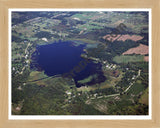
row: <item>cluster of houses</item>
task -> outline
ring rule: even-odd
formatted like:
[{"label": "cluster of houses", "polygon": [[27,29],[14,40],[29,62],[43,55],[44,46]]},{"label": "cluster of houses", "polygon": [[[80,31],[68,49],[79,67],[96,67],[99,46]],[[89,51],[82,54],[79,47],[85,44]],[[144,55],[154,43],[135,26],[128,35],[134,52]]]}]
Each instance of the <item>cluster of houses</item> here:
[{"label": "cluster of houses", "polygon": [[[22,69],[22,71],[21,72],[17,70],[15,73],[15,74],[19,74],[17,73],[22,74],[25,68],[25,67],[29,67],[30,60],[29,62],[28,58],[29,54],[28,50],[27,50],[30,45],[30,43],[28,43],[28,45],[26,49],[25,50],[25,54],[24,59],[25,57],[25,62],[23,63],[26,63]],[[13,66],[12,71],[15,71],[17,69],[14,67]],[[18,53],[18,55],[19,55],[19,54]],[[12,59],[12,61],[13,61],[13,60]]]},{"label": "cluster of houses", "polygon": [[117,65],[116,67],[116,64],[106,64],[106,66],[105,67],[109,69],[116,69]]}]

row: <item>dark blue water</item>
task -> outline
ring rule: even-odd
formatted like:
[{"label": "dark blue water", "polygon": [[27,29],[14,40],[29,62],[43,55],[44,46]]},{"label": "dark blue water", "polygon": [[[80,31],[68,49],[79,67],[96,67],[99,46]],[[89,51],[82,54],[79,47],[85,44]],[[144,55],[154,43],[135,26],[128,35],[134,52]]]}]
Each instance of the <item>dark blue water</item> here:
[{"label": "dark blue water", "polygon": [[[51,44],[38,46],[36,51],[32,56],[32,62],[31,67],[32,69],[36,68],[36,70],[44,71],[48,76],[52,76],[60,74],[64,76],[64,74],[66,74],[65,77],[67,77],[69,76],[73,78],[74,79],[77,86],[78,87],[83,86],[85,85],[81,85],[76,81],[81,80],[89,76],[94,74],[98,74],[98,77],[95,81],[94,78],[91,82],[87,83],[91,85],[93,84],[102,82],[107,78],[105,78],[101,69],[102,67],[100,63],[95,63],[90,60],[82,58],[81,55],[83,52],[84,54],[83,49],[85,48],[85,44],[75,45],[74,42],[68,41],[64,42],[58,41],[60,42],[55,42]],[[78,67],[78,71],[77,69]]]}]

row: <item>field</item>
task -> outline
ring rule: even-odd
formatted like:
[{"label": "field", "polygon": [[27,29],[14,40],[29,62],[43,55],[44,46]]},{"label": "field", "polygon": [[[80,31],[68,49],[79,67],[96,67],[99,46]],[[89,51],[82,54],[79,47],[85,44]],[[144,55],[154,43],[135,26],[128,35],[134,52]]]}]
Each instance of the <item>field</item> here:
[{"label": "field", "polygon": [[143,93],[140,99],[139,100],[140,103],[148,105],[149,103],[149,96],[148,98],[149,93],[148,95],[149,92],[148,87]]},{"label": "field", "polygon": [[149,60],[149,56],[144,56],[144,61],[148,62]]},{"label": "field", "polygon": [[144,60],[144,56],[140,55],[131,55],[133,56],[127,55],[123,55],[119,56],[115,56],[113,59],[114,62],[118,63],[122,63],[135,62],[140,62]]},{"label": "field", "polygon": [[115,35],[110,35],[108,34],[104,36],[103,35],[103,39],[111,40],[113,43],[115,40],[119,41],[123,41],[130,40],[135,41],[135,42],[143,39],[144,38],[138,35],[121,35],[117,34],[117,36],[114,32],[113,34]]},{"label": "field", "polygon": [[132,48],[123,53],[122,55],[133,54],[137,54],[144,55],[149,54],[149,47],[146,45],[140,44],[138,47]]}]

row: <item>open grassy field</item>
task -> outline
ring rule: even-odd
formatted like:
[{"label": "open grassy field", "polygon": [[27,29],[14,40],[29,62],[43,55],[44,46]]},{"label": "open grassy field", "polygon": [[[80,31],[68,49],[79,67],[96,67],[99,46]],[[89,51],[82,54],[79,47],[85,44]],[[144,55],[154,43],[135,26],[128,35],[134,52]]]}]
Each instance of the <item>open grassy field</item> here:
[{"label": "open grassy field", "polygon": [[146,104],[144,105],[148,105],[149,99],[148,101],[149,92],[148,87],[143,93],[140,99],[139,98],[139,103]]},{"label": "open grassy field", "polygon": [[82,83],[81,84],[89,82],[95,77],[96,78],[98,76],[95,75],[91,75],[93,76],[90,76],[82,80],[79,80],[78,83]]},{"label": "open grassy field", "polygon": [[122,63],[135,62],[139,62],[144,61],[144,56],[140,55],[122,55],[120,56],[115,56],[113,59],[114,62],[118,63]]},{"label": "open grassy field", "polygon": [[82,42],[87,43],[87,45],[89,44],[93,45],[92,44],[102,43],[101,42],[92,40],[85,38],[81,39],[83,38],[65,38],[65,40],[79,41]]},{"label": "open grassy field", "polygon": [[[61,84],[65,86],[68,85],[67,81],[64,79],[60,77],[51,77],[53,76],[49,77],[48,76],[43,73],[45,72],[32,71],[30,74],[29,78],[28,83],[31,84],[35,83],[40,86],[40,85],[49,86]],[[39,81],[34,81],[34,80],[38,80]]]}]

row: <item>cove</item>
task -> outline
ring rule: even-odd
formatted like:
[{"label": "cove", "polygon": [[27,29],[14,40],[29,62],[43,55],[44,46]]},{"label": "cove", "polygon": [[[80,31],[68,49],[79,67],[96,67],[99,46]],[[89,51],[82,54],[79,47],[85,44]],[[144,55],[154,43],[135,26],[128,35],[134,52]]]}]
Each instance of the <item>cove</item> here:
[{"label": "cove", "polygon": [[[77,65],[85,59],[81,57],[81,54],[85,52],[83,50],[86,46],[86,44],[78,44],[78,45],[72,41],[63,41],[59,40],[58,42],[54,42],[51,44],[41,45],[36,47],[36,51],[32,54],[31,60],[32,59],[31,67],[32,71],[33,69],[35,70],[44,71],[45,74],[49,76],[60,75],[67,73],[74,69]],[[83,84],[79,84],[78,81],[83,79],[91,75],[97,74],[99,76],[98,77],[95,81],[94,79],[89,83],[87,84],[91,85],[97,83],[103,82],[106,79],[103,74],[102,69],[101,71],[102,65],[99,63],[95,63],[91,60],[89,60],[89,61],[85,67],[81,69],[80,70],[79,72],[74,74],[73,78],[77,87],[85,86]]]}]

